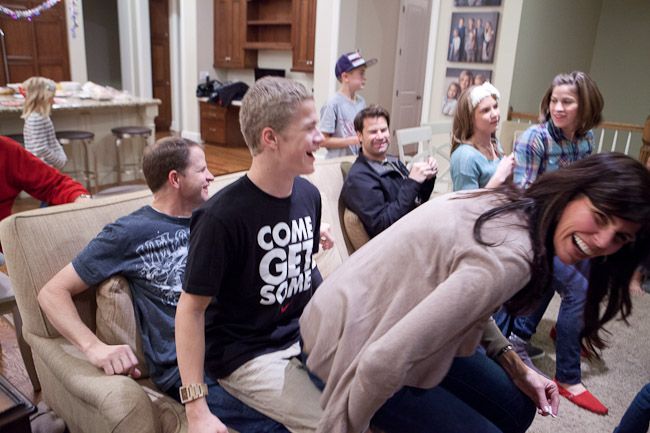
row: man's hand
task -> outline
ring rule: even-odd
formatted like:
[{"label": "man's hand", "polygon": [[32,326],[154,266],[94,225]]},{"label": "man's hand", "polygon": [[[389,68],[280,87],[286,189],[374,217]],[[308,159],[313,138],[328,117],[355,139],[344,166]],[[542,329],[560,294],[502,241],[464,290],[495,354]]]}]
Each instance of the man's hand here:
[{"label": "man's hand", "polygon": [[104,370],[107,375],[128,375],[136,379],[141,376],[141,371],[137,368],[138,360],[130,346],[126,345],[108,345],[102,342],[98,341],[86,349],[84,353],[90,362],[94,365]]},{"label": "man's hand", "polygon": [[528,371],[522,376],[512,377],[513,383],[524,393],[533,400],[538,409],[538,413],[544,416],[550,415],[554,417],[557,416],[559,404],[559,393],[557,385],[552,381],[529,367],[526,367]]},{"label": "man's hand", "polygon": [[188,417],[188,433],[229,433],[227,428],[219,419],[219,418],[211,414],[203,420],[190,421]]},{"label": "man's hand", "polygon": [[428,157],[427,161],[421,162],[417,162],[413,163],[412,167],[409,174],[409,177],[418,183],[422,183],[426,180],[430,179],[437,175],[438,169],[437,161],[432,157]]},{"label": "man's hand", "polygon": [[320,234],[320,239],[319,237],[321,247],[323,250],[327,250],[333,247],[334,243],[334,240],[330,229],[330,225],[326,223],[321,223]]},{"label": "man's hand", "polygon": [[227,427],[214,415],[210,411],[204,398],[203,398],[189,402],[185,405],[188,422],[188,433],[228,433]]}]

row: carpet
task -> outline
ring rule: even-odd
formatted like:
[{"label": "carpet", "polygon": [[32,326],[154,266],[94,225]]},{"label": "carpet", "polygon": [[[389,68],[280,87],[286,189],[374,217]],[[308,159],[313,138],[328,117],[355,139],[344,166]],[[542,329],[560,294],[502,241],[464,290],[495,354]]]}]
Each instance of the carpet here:
[{"label": "carpet", "polygon": [[[610,346],[603,351],[601,361],[590,361],[582,360],[582,380],[586,387],[609,408],[609,414],[605,416],[597,415],[580,408],[561,396],[559,413],[557,418],[537,416],[528,432],[533,433],[611,433],[618,424],[623,414],[634,397],[643,386],[650,381],[650,304],[650,293],[633,297],[632,315],[628,318],[629,326],[622,321],[616,319],[608,323],[605,327],[612,334],[605,336]],[[551,378],[555,375],[555,347],[548,334],[555,321],[561,300],[557,294],[550,305],[532,341],[536,345],[543,348],[546,353],[544,357],[535,360],[535,365]]]}]

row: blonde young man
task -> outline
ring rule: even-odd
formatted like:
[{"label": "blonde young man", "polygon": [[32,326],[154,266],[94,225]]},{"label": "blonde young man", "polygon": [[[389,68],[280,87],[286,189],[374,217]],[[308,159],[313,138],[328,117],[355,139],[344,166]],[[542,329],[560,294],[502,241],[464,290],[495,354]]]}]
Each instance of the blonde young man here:
[{"label": "blonde young man", "polygon": [[300,354],[298,319],[322,278],[312,259],[319,246],[321,204],[319,192],[312,184],[298,176],[314,172],[314,153],[324,139],[317,127],[318,119],[312,97],[301,84],[283,78],[265,77],[254,84],[245,95],[240,112],[240,122],[243,134],[253,156],[251,168],[247,174],[215,195],[192,215],[189,259],[185,280],[176,318],[176,336],[182,384],[181,395],[187,395],[186,411],[190,432],[227,432],[225,424],[210,411],[204,397],[203,370],[232,394],[250,406],[283,424],[292,432],[313,432],[321,416],[320,393],[311,381],[298,358]]},{"label": "blonde young man", "polygon": [[327,158],[358,154],[359,144],[353,124],[356,114],[366,106],[365,99],[356,92],[364,88],[366,80],[365,75],[366,68],[377,63],[377,59],[365,60],[359,52],[350,52],[340,56],[335,67],[335,75],[340,84],[338,91],[333,95],[321,109],[320,117],[321,131],[325,138],[322,144],[327,150]]}]

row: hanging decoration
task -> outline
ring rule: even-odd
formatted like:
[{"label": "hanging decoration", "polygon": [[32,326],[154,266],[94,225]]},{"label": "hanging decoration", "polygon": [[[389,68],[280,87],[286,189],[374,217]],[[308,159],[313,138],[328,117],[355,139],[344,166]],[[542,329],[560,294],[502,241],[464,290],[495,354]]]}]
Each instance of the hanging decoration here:
[{"label": "hanging decoration", "polygon": [[70,27],[71,36],[74,40],[76,37],[77,30],[79,26],[78,19],[78,0],[71,0],[69,5]]},{"label": "hanging decoration", "polygon": [[15,20],[24,19],[31,21],[33,17],[39,16],[42,12],[51,8],[61,1],[59,0],[47,0],[38,6],[30,9],[22,10],[13,10],[3,6],[0,6],[0,13],[9,16]]}]

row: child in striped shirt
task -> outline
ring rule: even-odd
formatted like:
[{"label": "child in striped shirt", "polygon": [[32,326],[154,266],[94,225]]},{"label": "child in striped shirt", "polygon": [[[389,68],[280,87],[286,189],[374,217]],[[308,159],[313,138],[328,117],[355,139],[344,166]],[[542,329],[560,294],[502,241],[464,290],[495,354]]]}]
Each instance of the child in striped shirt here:
[{"label": "child in striped shirt", "polygon": [[67,163],[67,157],[61,145],[56,139],[54,126],[49,116],[56,88],[54,81],[43,77],[31,77],[22,84],[25,91],[25,101],[22,116],[25,120],[23,133],[25,148],[46,163],[60,170]]}]

